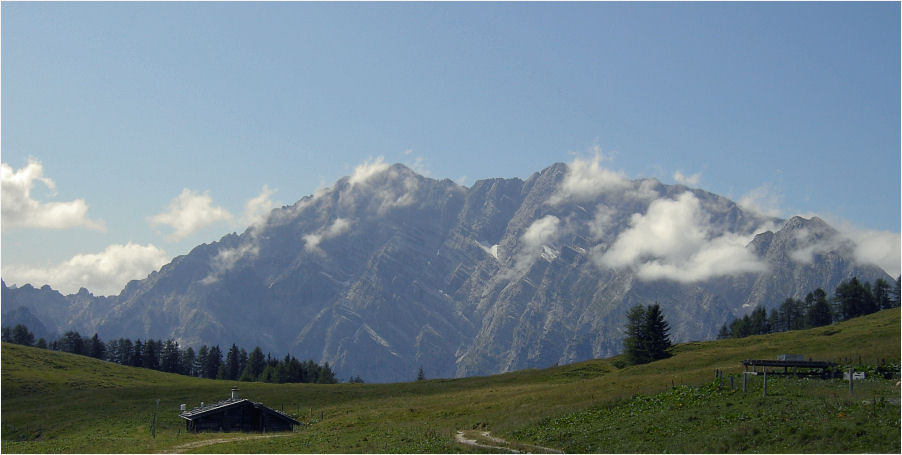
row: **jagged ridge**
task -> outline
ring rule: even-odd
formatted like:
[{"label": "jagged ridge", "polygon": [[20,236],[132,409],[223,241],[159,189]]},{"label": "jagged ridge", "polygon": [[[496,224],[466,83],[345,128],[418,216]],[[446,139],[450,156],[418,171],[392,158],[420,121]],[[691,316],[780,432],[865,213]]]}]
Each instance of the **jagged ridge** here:
[{"label": "jagged ridge", "polygon": [[104,337],[176,338],[184,345],[235,344],[329,362],[340,377],[359,375],[369,381],[411,380],[421,365],[428,377],[478,375],[577,361],[620,352],[624,314],[631,305],[660,302],[677,341],[712,338],[721,324],[759,305],[774,305],[789,296],[800,297],[816,287],[832,290],[841,280],[856,276],[866,280],[889,277],[879,268],[854,263],[851,246],[821,220],[796,217],[785,222],[745,212],[730,200],[699,190],[647,180],[630,181],[608,176],[585,185],[579,170],[558,163],[526,179],[479,180],[470,188],[421,176],[400,164],[342,178],[329,189],[272,212],[266,223],[200,246],[142,280],[129,283],[119,296],[107,299],[89,298],[86,293],[55,297],[47,305],[31,304],[4,286],[4,323],[8,297],[55,330],[72,328]]}]

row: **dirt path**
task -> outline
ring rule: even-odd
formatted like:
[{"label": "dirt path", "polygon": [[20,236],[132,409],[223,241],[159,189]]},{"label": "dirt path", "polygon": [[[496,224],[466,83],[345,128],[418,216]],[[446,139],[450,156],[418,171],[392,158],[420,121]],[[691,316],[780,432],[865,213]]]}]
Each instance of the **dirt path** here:
[{"label": "dirt path", "polygon": [[[457,431],[456,438],[457,442],[470,446],[490,449],[504,451],[517,454],[522,453],[551,453],[562,454],[563,452],[556,449],[519,443],[516,444],[518,449],[511,448],[511,443],[501,438],[494,436],[488,431],[480,431],[482,432],[470,431],[466,432],[462,431]],[[520,451],[526,448],[526,452]]]},{"label": "dirt path", "polygon": [[166,453],[183,453],[186,451],[201,447],[217,444],[238,441],[281,437],[289,435],[291,433],[282,433],[278,434],[257,435],[229,438],[221,438],[196,441],[179,445],[163,451]]}]

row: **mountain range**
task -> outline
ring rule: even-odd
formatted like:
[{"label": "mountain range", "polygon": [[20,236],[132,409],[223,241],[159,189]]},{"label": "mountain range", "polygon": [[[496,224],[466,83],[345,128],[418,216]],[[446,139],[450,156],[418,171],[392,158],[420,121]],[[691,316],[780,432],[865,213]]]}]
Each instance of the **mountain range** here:
[{"label": "mountain range", "polygon": [[104,338],[173,338],[183,346],[232,345],[329,363],[340,378],[358,375],[370,383],[412,380],[420,367],[428,378],[482,375],[568,363],[621,352],[626,310],[637,304],[660,303],[675,342],[713,338],[722,324],[759,306],[774,307],[788,297],[800,298],[819,287],[831,292],[841,282],[857,275],[862,281],[891,280],[884,270],[856,259],[855,244],[818,217],[781,219],[746,210],[725,197],[680,185],[665,185],[654,179],[632,180],[580,160],[551,166],[525,179],[486,179],[469,186],[425,177],[400,164],[372,163],[289,206],[274,209],[264,221],[180,256],[142,280],[130,281],[118,296],[98,297],[85,290],[65,296],[47,287],[2,287],[4,327],[22,320],[39,336],[74,330]]}]

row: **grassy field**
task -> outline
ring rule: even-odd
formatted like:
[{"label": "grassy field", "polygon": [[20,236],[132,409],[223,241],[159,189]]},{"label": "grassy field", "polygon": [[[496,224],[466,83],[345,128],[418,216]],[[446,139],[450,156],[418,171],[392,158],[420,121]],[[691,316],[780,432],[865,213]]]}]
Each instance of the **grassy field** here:
[{"label": "grassy field", "polygon": [[[236,453],[275,452],[383,453],[494,452],[501,450],[465,446],[454,439],[459,430],[473,436],[485,431],[510,441],[509,448],[529,444],[574,452],[900,452],[899,390],[895,381],[870,379],[856,383],[855,395],[849,395],[847,382],[774,378],[768,385],[768,398],[763,398],[760,382],[751,381],[748,393],[741,392],[741,359],[772,359],[782,353],[800,353],[818,360],[867,364],[900,363],[900,311],[895,309],[817,329],[732,340],[686,343],[675,346],[673,357],[646,365],[617,368],[619,358],[601,359],[541,370],[527,370],[495,376],[388,384],[339,384],[333,385],[240,383],[242,396],[291,414],[307,425],[291,433],[276,436],[234,433],[186,434],[178,412],[179,404],[195,405],[226,399],[234,382],[205,380],[116,365],[83,357],[8,344],[2,344],[2,452],[7,453],[229,452]],[[715,368],[736,376],[735,389],[712,385]],[[158,398],[155,439],[149,430]]]}]

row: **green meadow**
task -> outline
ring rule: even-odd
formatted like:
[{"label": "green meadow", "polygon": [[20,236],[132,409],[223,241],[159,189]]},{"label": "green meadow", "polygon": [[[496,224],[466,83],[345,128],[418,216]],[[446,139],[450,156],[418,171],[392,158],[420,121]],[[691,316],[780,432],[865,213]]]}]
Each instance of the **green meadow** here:
[{"label": "green meadow", "polygon": [[[159,452],[268,453],[416,453],[542,451],[585,452],[900,452],[900,393],[896,379],[884,379],[872,374],[876,365],[892,364],[897,378],[900,359],[900,310],[893,309],[821,328],[738,339],[685,343],[674,346],[672,357],[645,365],[625,366],[620,356],[539,370],[525,370],[501,375],[455,379],[438,379],[396,384],[272,384],[206,380],[117,365],[80,356],[2,343],[2,452],[7,453],[154,453]],[[191,407],[225,399],[231,386],[239,385],[242,396],[288,413],[304,423],[293,432],[280,434],[214,433],[187,434],[177,412],[182,402]],[[742,359],[774,359],[781,353],[794,353],[869,370],[868,379],[856,381],[851,395],[846,381],[769,376],[767,397],[763,393],[761,376],[750,376],[747,392],[742,392]],[[493,447],[479,447],[458,442],[459,435]],[[724,371],[724,381],[714,382],[715,369]],[[150,430],[155,417],[155,436]]]}]

